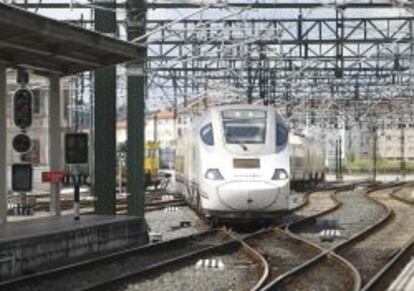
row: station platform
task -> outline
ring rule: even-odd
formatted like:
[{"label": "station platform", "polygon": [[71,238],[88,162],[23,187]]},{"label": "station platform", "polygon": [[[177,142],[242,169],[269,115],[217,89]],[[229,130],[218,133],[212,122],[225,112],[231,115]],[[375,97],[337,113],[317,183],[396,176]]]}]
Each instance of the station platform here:
[{"label": "station platform", "polygon": [[107,215],[82,215],[79,220],[74,220],[72,214],[58,217],[50,217],[14,222],[10,222],[0,225],[0,280],[41,271],[50,268],[74,262],[80,259],[86,259],[98,254],[103,254],[129,247],[142,245],[148,243],[148,228],[145,220],[133,216],[119,215],[115,216]]}]

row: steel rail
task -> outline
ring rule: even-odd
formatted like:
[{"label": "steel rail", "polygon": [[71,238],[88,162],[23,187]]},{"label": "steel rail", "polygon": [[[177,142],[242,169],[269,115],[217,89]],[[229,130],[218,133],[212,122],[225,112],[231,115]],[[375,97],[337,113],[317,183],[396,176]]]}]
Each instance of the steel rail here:
[{"label": "steel rail", "polygon": [[[296,236],[289,232],[283,230],[284,223],[276,229],[284,233],[294,241],[299,242],[314,250],[318,252],[322,252],[323,251],[319,246],[311,244],[301,238]],[[273,233],[274,228],[266,230],[260,230],[250,235],[245,236],[242,240],[248,244],[252,243],[250,241],[256,239],[254,238],[269,234],[270,235],[277,235]],[[325,187],[317,191],[330,189],[336,191],[352,189],[355,185],[342,185],[340,186],[336,186],[329,188]],[[291,210],[298,210],[308,205],[309,203],[309,197],[312,193],[312,191],[308,191],[305,195],[305,201],[300,205]],[[339,206],[337,202],[333,207],[313,215],[314,216],[322,215],[327,212],[332,211],[332,209],[336,209]],[[309,219],[309,217],[303,219]],[[270,273],[268,277],[270,279]],[[292,221],[289,223],[293,223]],[[311,189],[314,190],[316,189]],[[269,287],[264,287],[267,288]]]},{"label": "steel rail", "polygon": [[[389,262],[378,272],[371,279],[363,288],[362,291],[386,290],[391,284],[394,279],[396,279],[399,274],[406,265],[411,259],[414,254],[414,236],[412,239],[394,254]],[[414,202],[405,199],[399,196],[393,191],[389,196],[396,200],[406,204],[413,205]]]},{"label": "steel rail", "polygon": [[[336,253],[337,252],[341,251],[349,247],[352,247],[353,244],[357,243],[361,240],[365,239],[371,234],[376,231],[380,228],[385,226],[393,217],[393,211],[389,206],[385,205],[373,198],[368,195],[371,193],[380,190],[386,189],[390,187],[396,187],[394,186],[388,186],[383,187],[377,187],[375,186],[368,190],[364,193],[365,197],[385,210],[385,215],[379,220],[375,223],[369,226],[364,229],[353,235],[347,240],[334,246],[333,249]],[[399,191],[397,189],[393,191]]]},{"label": "steel rail", "polygon": [[262,270],[262,275],[258,281],[257,281],[256,285],[251,288],[251,291],[255,291],[260,290],[269,276],[270,271],[269,269],[269,265],[267,261],[260,252],[259,252],[253,248],[242,239],[230,233],[231,236],[236,240],[240,242],[240,243],[243,247],[243,249],[248,256],[253,260],[257,262],[262,267],[263,271]]},{"label": "steel rail", "polygon": [[409,200],[397,195],[395,194],[397,193],[391,193],[390,195],[392,198],[397,200],[406,204],[414,205],[414,200]]},{"label": "steel rail", "polygon": [[[40,283],[45,284],[49,284],[49,289],[53,279],[56,284],[60,283],[59,278],[67,278],[68,274],[79,274],[79,276],[83,276],[85,272],[99,271],[103,266],[135,257],[144,257],[151,253],[164,254],[158,258],[137,270],[129,270],[115,275],[111,278],[108,277],[100,278],[100,282],[94,282],[80,288],[82,290],[93,288],[114,281],[123,279],[158,268],[161,266],[171,264],[183,259],[189,258],[225,247],[231,247],[239,243],[225,231],[221,229],[214,229],[199,234],[195,234],[167,241],[124,250],[71,264],[64,266],[0,282],[0,290],[23,290],[32,286],[39,286]],[[221,237],[220,242],[208,243],[211,239],[217,239]],[[168,252],[175,252],[174,257],[168,256]]]},{"label": "steel rail", "polygon": [[[339,256],[336,252],[339,249],[347,245],[360,238],[368,232],[370,232],[382,225],[385,221],[391,217],[392,211],[388,211],[385,217],[373,225],[355,234],[348,240],[336,245],[329,249],[325,249],[315,243],[306,240],[291,231],[291,228],[296,225],[303,224],[313,223],[315,219],[335,211],[340,208],[343,204],[336,198],[336,194],[340,191],[336,191],[331,194],[331,198],[337,203],[332,207],[313,216],[307,217],[297,222],[292,223],[286,227],[286,230],[291,236],[303,241],[317,248],[322,252],[319,255],[299,266],[280,276],[268,284],[263,290],[271,290],[281,283],[283,281],[293,277],[298,276],[303,272],[326,258],[332,258],[350,270],[353,275],[354,281],[353,290],[360,290],[362,283],[362,279],[358,270],[347,260]],[[374,186],[364,194],[389,187],[395,187],[394,183],[392,186]]]},{"label": "steel rail", "polygon": [[411,259],[414,254],[414,237],[409,243],[398,252],[394,256],[369,282],[363,287],[362,291],[367,291],[386,290],[397,277]]},{"label": "steel rail", "polygon": [[321,261],[326,258],[329,259],[330,257],[344,266],[350,270],[354,279],[354,286],[353,290],[359,290],[361,285],[361,278],[359,272],[348,261],[344,260],[333,252],[330,248],[326,250],[320,246],[312,242],[308,241],[291,231],[291,227],[294,225],[308,223],[312,223],[319,217],[323,216],[327,214],[335,211],[341,207],[342,203],[336,198],[336,194],[341,191],[334,191],[330,196],[333,201],[335,201],[335,205],[330,208],[296,222],[289,224],[286,228],[286,232],[292,237],[303,242],[312,247],[319,250],[321,253],[310,260],[278,277],[267,285],[265,287],[263,290],[274,290],[274,288],[286,280],[301,275],[299,274],[310,268]]},{"label": "steel rail", "polygon": [[193,260],[207,255],[216,254],[219,252],[230,252],[237,248],[253,261],[257,262],[262,270],[262,273],[259,279],[256,283],[250,290],[254,291],[259,290],[264,283],[269,273],[269,267],[266,261],[262,255],[234,235],[229,231],[222,229],[225,234],[232,238],[231,240],[220,245],[211,247],[204,250],[193,252],[164,262],[138,273],[133,271],[127,274],[123,274],[115,278],[100,282],[96,284],[92,284],[81,290],[108,290],[115,285],[124,281],[129,278],[137,276],[152,275],[155,273],[166,270],[171,273],[171,267],[176,266],[176,264],[184,264],[192,262]]},{"label": "steel rail", "polygon": [[143,278],[149,275],[153,276],[158,273],[166,271],[171,272],[171,268],[176,266],[190,263],[195,259],[209,255],[213,255],[219,253],[229,253],[239,248],[239,251],[243,251],[252,259],[260,264],[263,270],[262,275],[255,285],[251,290],[259,290],[260,287],[268,271],[268,267],[263,257],[255,252],[253,249],[249,248],[239,239],[233,236],[229,232],[222,230],[233,239],[222,244],[197,251],[196,251],[159,263],[139,272],[133,271],[119,275],[115,278],[107,279],[101,281],[94,284],[91,284],[80,290],[85,291],[90,291],[111,290],[112,287],[125,281],[131,278],[139,276]]}]

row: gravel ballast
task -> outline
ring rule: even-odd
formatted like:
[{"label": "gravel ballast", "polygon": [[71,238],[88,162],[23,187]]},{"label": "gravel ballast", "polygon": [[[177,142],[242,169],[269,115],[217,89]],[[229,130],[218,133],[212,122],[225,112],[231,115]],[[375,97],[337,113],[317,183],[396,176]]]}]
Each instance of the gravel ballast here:
[{"label": "gravel ballast", "polygon": [[199,259],[195,259],[189,264],[185,266],[179,266],[172,268],[170,272],[165,272],[158,276],[149,276],[146,280],[133,281],[132,279],[118,287],[110,290],[124,291],[143,290],[156,290],[162,291],[179,290],[183,291],[198,290],[212,290],[216,291],[225,290],[249,290],[255,285],[259,278],[258,277],[259,272],[257,264],[252,262],[249,258],[240,252],[235,252],[230,254],[205,257],[203,259],[212,259],[223,262],[223,268],[199,267],[196,266]]},{"label": "gravel ballast", "polygon": [[[148,212],[145,214],[145,218],[150,229],[150,232],[157,233],[161,234],[163,240],[168,240],[193,234],[199,233],[208,230],[209,228],[196,214],[191,208],[187,207],[174,207],[165,209]],[[189,221],[192,225],[189,227],[180,228],[180,223],[183,221]]]},{"label": "gravel ballast", "polygon": [[[299,224],[291,228],[292,231],[300,235],[305,239],[318,244],[325,248],[329,248],[347,240],[357,233],[374,224],[386,215],[385,209],[376,203],[367,198],[362,189],[356,189],[358,190],[339,192],[336,196],[337,200],[341,202],[343,205],[336,210],[327,214],[317,218],[312,224]],[[322,240],[320,235],[323,230],[333,230],[338,231],[336,236],[330,240]]]}]

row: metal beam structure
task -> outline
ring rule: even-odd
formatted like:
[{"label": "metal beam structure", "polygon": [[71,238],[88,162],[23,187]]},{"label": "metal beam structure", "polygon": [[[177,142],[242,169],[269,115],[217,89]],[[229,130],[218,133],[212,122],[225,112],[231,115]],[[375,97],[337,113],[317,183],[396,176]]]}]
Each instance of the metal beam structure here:
[{"label": "metal beam structure", "polygon": [[[349,1],[275,1],[271,2],[259,1],[254,2],[249,0],[245,1],[217,1],[217,5],[212,1],[192,1],[195,3],[190,3],[190,1],[162,1],[154,0],[152,1],[146,1],[146,7],[149,9],[195,9],[209,5],[211,9],[223,9],[223,7],[243,8],[262,9],[312,9],[324,7],[336,7],[353,9],[380,8],[390,8],[398,6],[404,8],[412,8],[413,4],[408,1],[376,1],[371,0]],[[102,5],[97,1],[93,5],[88,1],[75,1],[77,2],[67,1],[66,3],[49,1],[48,2],[28,1],[21,2],[13,1],[20,7],[26,9],[82,9],[94,7],[100,7],[106,9],[106,5]],[[124,9],[128,0],[123,1],[118,1],[116,5],[116,9]]]},{"label": "metal beam structure", "polygon": [[[297,123],[310,119],[317,123],[329,123],[332,115],[353,113],[348,117],[341,116],[342,120],[362,120],[370,111],[379,109],[376,104],[398,99],[397,103],[410,102],[412,97],[413,47],[413,3],[409,1],[362,0],[358,1],[229,1],[147,1],[146,6],[153,16],[148,16],[146,27],[147,36],[136,42],[149,48],[145,68],[149,93],[147,104],[167,107],[185,105],[195,96],[214,95],[214,91],[219,91],[223,99],[233,96],[242,96],[243,100],[255,103],[275,103],[295,122],[295,109],[302,108],[303,116],[297,117]],[[30,9],[49,9],[62,8],[75,10],[90,9],[108,11],[107,7],[98,2],[92,3],[80,0],[74,3],[61,3],[50,1],[43,3],[27,1],[18,5]],[[119,1],[112,9],[120,12],[128,6],[126,1]],[[128,21],[120,13],[118,19],[119,31]],[[396,7],[401,13],[397,16],[375,16],[380,15],[391,15],[389,7]],[[177,8],[183,16],[179,19],[170,17]],[[374,15],[360,17],[375,9],[381,10]],[[410,111],[405,114],[410,121]],[[309,106],[309,101],[313,101],[313,107]],[[314,112],[324,112],[323,116]],[[82,19],[86,23],[92,20]],[[72,22],[76,19],[66,19]]]},{"label": "metal beam structure", "polygon": [[[127,191],[128,193],[128,214],[140,217],[144,217],[145,197],[144,188],[144,176],[145,178],[144,167],[145,115],[146,81],[145,73],[145,62],[130,62],[127,67],[127,94],[128,102],[127,116],[128,120],[127,161],[128,183]],[[129,0],[127,2],[127,29],[128,39],[132,40],[145,34],[146,24],[145,20],[146,8],[143,1]],[[140,49],[136,59],[145,60],[147,52],[145,46]]]},{"label": "metal beam structure", "polygon": [[[94,123],[95,127],[94,148],[94,160],[95,164],[94,169],[94,189],[97,199],[95,205],[95,212],[98,214],[116,214],[116,66],[110,66],[95,71],[95,110],[94,115],[95,119]],[[116,16],[114,12],[109,10],[97,10],[95,13],[95,29],[100,32],[114,36],[116,32]],[[102,0],[99,3],[110,9],[115,6],[115,0],[111,1]]]},{"label": "metal beam structure", "polygon": [[[181,84],[189,79],[195,82],[205,82],[205,80],[222,80],[237,87],[242,86],[252,73],[254,88],[264,87],[267,91],[266,96],[277,94],[284,96],[287,90],[295,87],[295,83],[305,81],[320,88],[321,80],[328,84],[324,88],[330,95],[334,84],[334,89],[346,86],[359,86],[369,81],[375,80],[378,86],[388,86],[389,83],[407,85],[409,81],[409,68],[411,60],[413,17],[367,18],[305,18],[300,15],[297,19],[261,20],[254,19],[242,20],[184,20],[165,29],[151,36],[149,40],[148,73],[151,85],[158,88],[162,86],[164,91],[170,91],[177,84]],[[171,21],[151,19],[147,25],[153,27],[164,26]],[[334,95],[339,98],[343,98],[341,90],[336,90]],[[291,84],[290,88],[286,87],[287,81]],[[201,92],[190,92],[190,96]],[[256,89],[256,98],[260,93]]]}]

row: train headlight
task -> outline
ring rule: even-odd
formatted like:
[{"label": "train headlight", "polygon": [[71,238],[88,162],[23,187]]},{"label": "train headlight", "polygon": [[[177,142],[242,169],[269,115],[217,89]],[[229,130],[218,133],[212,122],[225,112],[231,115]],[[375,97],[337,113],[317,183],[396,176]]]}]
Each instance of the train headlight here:
[{"label": "train headlight", "polygon": [[288,179],[288,175],[286,171],[283,169],[275,169],[275,171],[272,177],[272,180],[284,180]]},{"label": "train headlight", "polygon": [[211,180],[222,180],[224,179],[219,170],[217,169],[208,169],[205,174],[205,178]]}]

